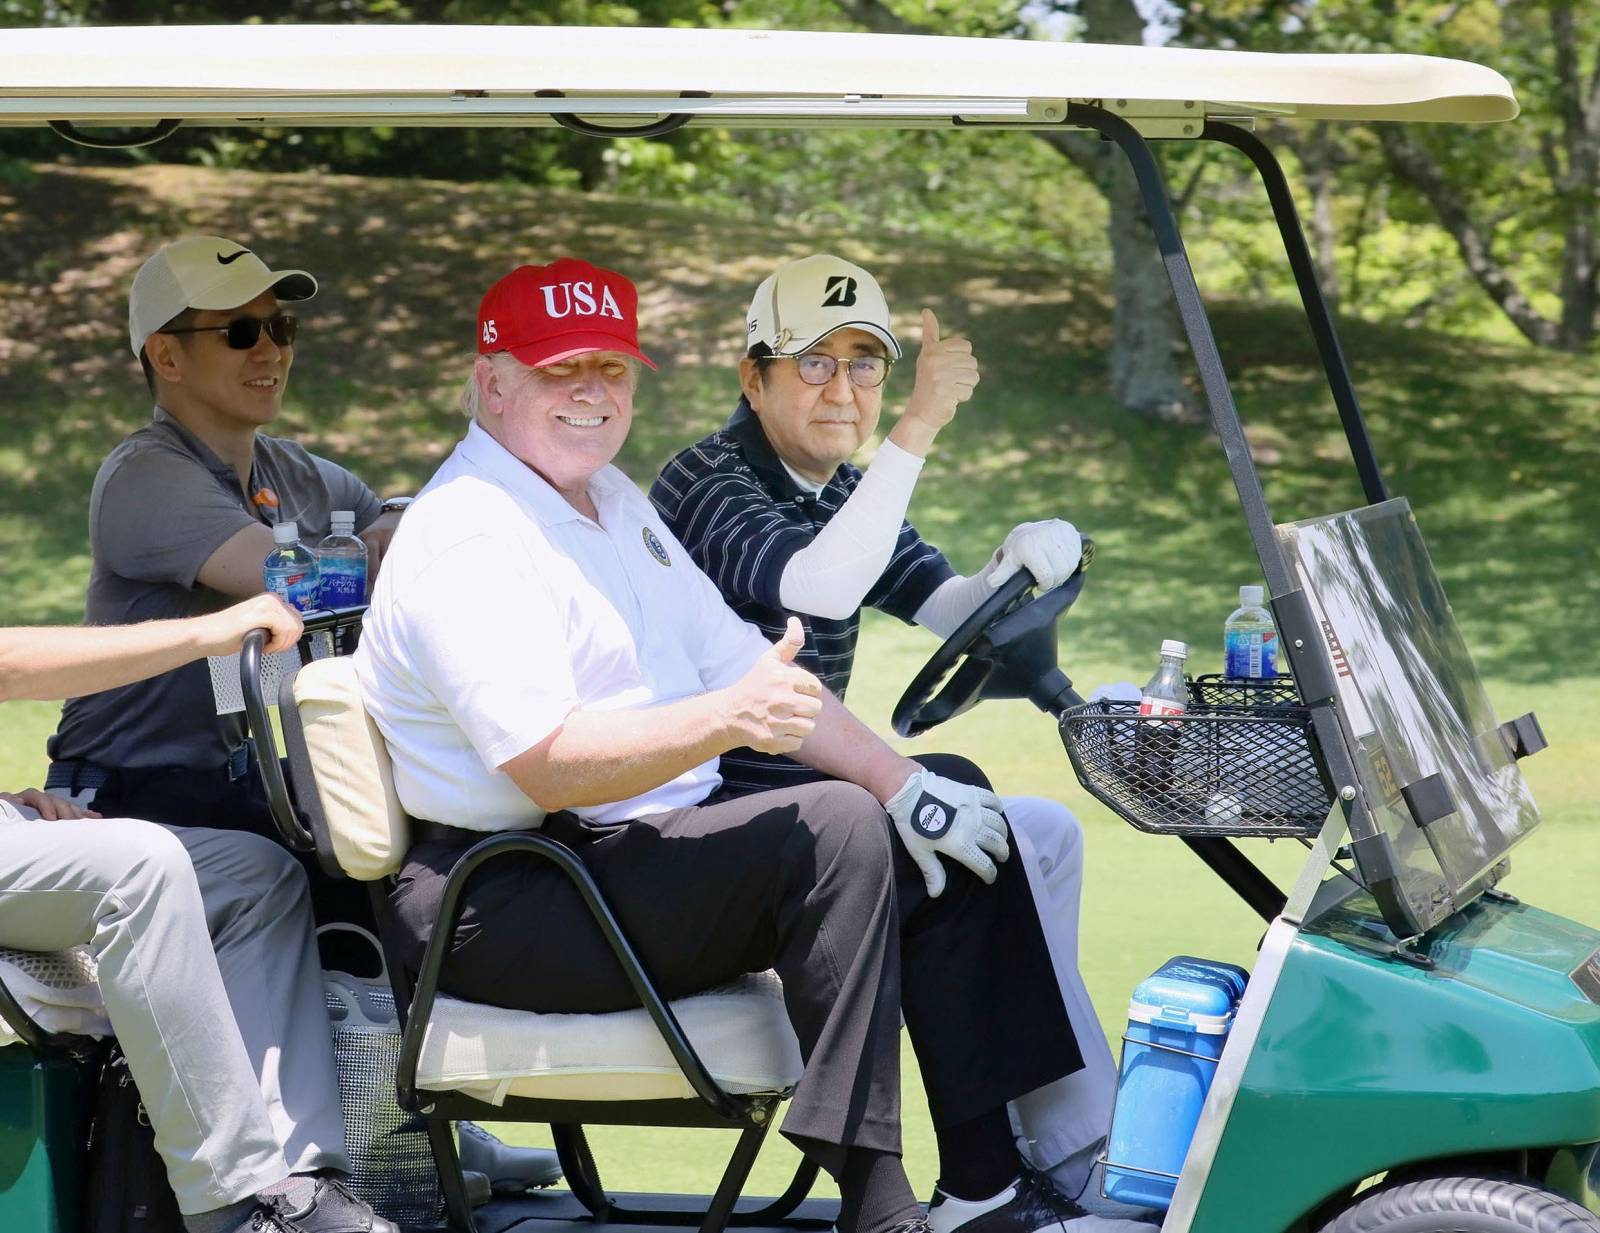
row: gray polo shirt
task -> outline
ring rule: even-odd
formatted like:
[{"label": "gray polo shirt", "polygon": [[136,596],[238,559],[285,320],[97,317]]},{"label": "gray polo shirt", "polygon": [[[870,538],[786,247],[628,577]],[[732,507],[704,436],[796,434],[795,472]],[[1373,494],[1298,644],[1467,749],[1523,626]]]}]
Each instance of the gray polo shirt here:
[{"label": "gray polo shirt", "polygon": [[[357,528],[365,528],[381,513],[379,498],[352,473],[283,439],[257,434],[249,492],[271,489],[280,501],[276,511],[246,502],[236,472],[158,405],[151,422],[123,440],[104,461],[96,477],[90,501],[91,570],[84,621],[91,626],[200,615],[229,605],[231,599],[196,582],[199,570],[217,549],[251,522],[296,521],[303,542],[313,547],[329,533],[332,509],[353,509]],[[245,735],[242,715],[217,717],[207,664],[203,660],[146,681],[67,701],[49,751],[53,759],[86,761],[108,767],[220,768]]]}]

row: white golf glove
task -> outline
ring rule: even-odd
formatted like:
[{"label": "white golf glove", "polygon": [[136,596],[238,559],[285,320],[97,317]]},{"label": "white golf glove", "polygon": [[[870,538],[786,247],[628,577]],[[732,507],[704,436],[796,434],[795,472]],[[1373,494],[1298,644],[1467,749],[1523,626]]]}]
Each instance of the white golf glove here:
[{"label": "white golf glove", "polygon": [[1072,524],[1063,520],[1052,519],[1020,524],[1009,533],[994,558],[995,565],[988,576],[989,585],[995,589],[1025,566],[1034,577],[1041,592],[1050,590],[1064,582],[1077,570],[1082,553],[1082,537]]},{"label": "white golf glove", "polygon": [[938,897],[946,886],[946,873],[936,854],[943,854],[969,869],[986,884],[993,884],[997,875],[996,861],[1003,862],[1010,856],[1007,827],[1000,800],[993,792],[922,770],[912,775],[885,807],[905,847],[923,875],[930,897]]}]

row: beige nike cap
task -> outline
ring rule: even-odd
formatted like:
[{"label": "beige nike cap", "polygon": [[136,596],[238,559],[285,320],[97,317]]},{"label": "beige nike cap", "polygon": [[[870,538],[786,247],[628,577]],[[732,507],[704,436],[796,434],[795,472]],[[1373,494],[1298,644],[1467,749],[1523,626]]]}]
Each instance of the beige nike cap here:
[{"label": "beige nike cap", "polygon": [[193,236],[167,244],[145,262],[135,276],[129,298],[129,336],[134,356],[140,356],[146,339],[186,309],[226,310],[243,306],[270,288],[281,302],[296,302],[311,299],[319,289],[316,280],[304,270],[273,271],[248,248],[217,236]]}]

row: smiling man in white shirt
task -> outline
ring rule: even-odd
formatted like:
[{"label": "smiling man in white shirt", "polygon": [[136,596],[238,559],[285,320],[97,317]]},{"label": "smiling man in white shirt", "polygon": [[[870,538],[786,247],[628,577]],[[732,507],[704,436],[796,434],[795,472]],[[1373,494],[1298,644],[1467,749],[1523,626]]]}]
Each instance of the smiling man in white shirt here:
[{"label": "smiling man in white shirt", "polygon": [[[601,887],[663,994],[672,998],[776,967],[807,1068],[784,1119],[784,1133],[840,1181],[840,1233],[874,1233],[927,1227],[900,1163],[898,1022],[902,1011],[919,1059],[939,1146],[941,1185],[984,1202],[980,1229],[1024,1233],[1084,1217],[1021,1163],[1008,1127],[1005,1102],[1075,1071],[1081,1061],[1033,903],[993,794],[940,777],[891,751],[793,660],[802,643],[797,622],[773,642],[734,615],[636,487],[611,462],[629,432],[639,364],[635,288],[624,276],[567,257],[548,266],[521,266],[489,290],[478,313],[478,357],[463,400],[473,424],[409,511],[377,585],[356,662],[367,704],[391,751],[400,801],[419,824],[392,900],[404,947],[420,958],[452,862],[484,832],[537,826],[572,845]],[[475,878],[441,987],[464,998],[544,1012],[604,1012],[637,1004],[573,887],[547,863],[508,857]],[[732,799],[722,789],[718,758],[736,746],[794,755],[827,777],[796,788]]]}]

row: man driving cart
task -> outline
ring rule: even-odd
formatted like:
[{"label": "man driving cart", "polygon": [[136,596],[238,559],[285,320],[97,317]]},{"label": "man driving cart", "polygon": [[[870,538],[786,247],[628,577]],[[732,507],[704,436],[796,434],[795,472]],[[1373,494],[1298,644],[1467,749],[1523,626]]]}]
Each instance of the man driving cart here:
[{"label": "man driving cart", "polygon": [[[672,458],[651,488],[651,498],[667,524],[738,614],[773,638],[798,617],[807,637],[797,660],[842,699],[849,683],[864,604],[948,637],[1009,577],[1026,568],[1044,592],[1066,580],[1078,567],[1083,546],[1075,527],[1059,519],[1016,526],[979,572],[964,577],[905,520],[909,501],[934,440],[974,391],[980,372],[968,339],[942,336],[936,316],[925,307],[915,381],[907,404],[864,473],[848,461],[878,425],[886,380],[902,353],[883,292],[871,272],[836,256],[819,254],[787,262],[758,286],[747,313],[748,350],[739,367],[742,396],[728,424]],[[1055,800],[1008,796],[1003,806],[1041,913],[1056,972],[1084,1058],[1084,1069],[1016,1103],[1014,1121],[1030,1157],[1066,1194],[1080,1195],[1107,1130],[1116,1082],[1112,1058],[1078,970],[1078,918],[1083,869],[1083,835],[1077,820]],[[725,786],[745,793],[812,781],[818,772],[788,758],[740,748],[721,759]],[[977,770],[963,760],[935,754],[921,760],[961,779]]]}]

